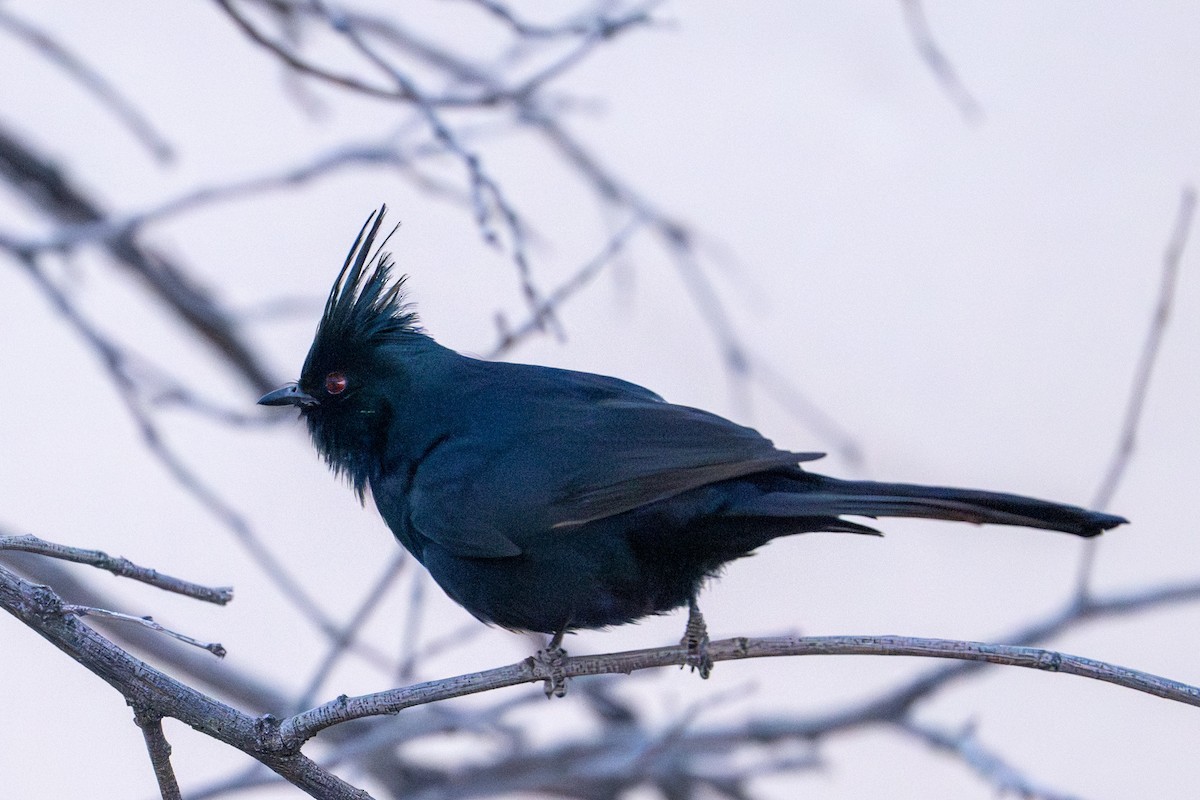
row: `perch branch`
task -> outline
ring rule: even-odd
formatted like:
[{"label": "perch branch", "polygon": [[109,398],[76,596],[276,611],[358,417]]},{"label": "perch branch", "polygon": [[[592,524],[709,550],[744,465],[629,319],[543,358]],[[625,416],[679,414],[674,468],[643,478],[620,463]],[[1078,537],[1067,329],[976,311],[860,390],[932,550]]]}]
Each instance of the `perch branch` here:
[{"label": "perch branch", "polygon": [[[1075,675],[1110,683],[1190,705],[1200,706],[1200,688],[1159,676],[1091,659],[1039,648],[930,638],[893,636],[786,637],[734,638],[709,643],[709,654],[714,661],[786,656],[843,655],[915,656],[1009,665]],[[520,684],[554,679],[549,669],[530,658],[517,664],[357,697],[342,696],[326,704],[282,721],[280,731],[283,741],[296,748],[325,728],[347,721],[380,714],[394,714],[409,707]],[[569,657],[553,668],[566,678],[618,673],[628,674],[641,669],[686,665],[689,651],[683,645],[601,655]]]}]

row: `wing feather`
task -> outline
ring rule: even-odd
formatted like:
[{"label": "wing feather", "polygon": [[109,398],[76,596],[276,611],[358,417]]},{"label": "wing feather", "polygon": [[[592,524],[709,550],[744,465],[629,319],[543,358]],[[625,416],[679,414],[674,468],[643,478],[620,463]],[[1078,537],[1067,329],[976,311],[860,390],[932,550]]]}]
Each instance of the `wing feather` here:
[{"label": "wing feather", "polygon": [[823,453],[781,451],[758,432],[702,410],[660,402],[620,400],[597,404],[581,435],[604,445],[602,465],[580,464],[573,485],[565,486],[553,504],[554,528],[568,528],[629,511],[708,484],[821,458]]},{"label": "wing feather", "polygon": [[627,512],[717,482],[820,458],[824,454],[781,451],[756,431],[705,411],[668,403],[642,387],[612,378],[541,367],[463,360],[472,373],[460,381],[474,391],[413,406],[439,409],[443,424],[455,430],[440,447],[422,457],[406,499],[417,535],[463,557],[502,558],[524,553],[533,539]]}]

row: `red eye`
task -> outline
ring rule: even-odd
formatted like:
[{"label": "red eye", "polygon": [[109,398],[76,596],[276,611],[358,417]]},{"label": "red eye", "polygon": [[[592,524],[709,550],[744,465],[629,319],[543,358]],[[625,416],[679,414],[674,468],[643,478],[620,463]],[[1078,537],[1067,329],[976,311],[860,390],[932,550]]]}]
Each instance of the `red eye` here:
[{"label": "red eye", "polygon": [[345,391],[348,385],[348,381],[344,373],[335,371],[328,374],[325,379],[325,388],[328,393],[332,395],[340,394]]}]

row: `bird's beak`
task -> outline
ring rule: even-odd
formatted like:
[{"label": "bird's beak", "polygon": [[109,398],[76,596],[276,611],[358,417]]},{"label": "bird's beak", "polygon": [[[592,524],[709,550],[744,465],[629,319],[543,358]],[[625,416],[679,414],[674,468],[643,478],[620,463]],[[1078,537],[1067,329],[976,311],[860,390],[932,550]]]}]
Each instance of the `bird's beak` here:
[{"label": "bird's beak", "polygon": [[264,395],[256,402],[260,405],[273,406],[293,405],[301,407],[307,407],[317,405],[319,401],[315,398],[301,390],[297,383],[289,383]]}]

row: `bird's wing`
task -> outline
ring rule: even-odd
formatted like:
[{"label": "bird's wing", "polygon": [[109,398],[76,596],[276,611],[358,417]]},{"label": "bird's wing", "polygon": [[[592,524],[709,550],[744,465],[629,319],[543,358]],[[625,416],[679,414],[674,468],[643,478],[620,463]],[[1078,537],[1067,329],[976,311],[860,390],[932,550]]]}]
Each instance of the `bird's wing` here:
[{"label": "bird's wing", "polygon": [[576,431],[563,431],[564,446],[577,442],[578,457],[567,470],[568,480],[562,484],[552,506],[555,528],[569,528],[618,514],[712,483],[820,458],[825,454],[781,451],[758,432],[699,409],[640,399],[606,400],[592,407]]},{"label": "bird's wing", "polygon": [[410,484],[402,492],[406,519],[419,538],[413,544],[417,550],[423,550],[426,542],[431,542],[457,556],[467,558],[502,558],[520,555],[524,551],[513,540],[519,538],[519,521],[511,512],[519,508],[522,494],[519,483],[501,483],[496,480],[494,466],[505,459],[485,442],[448,438],[427,454],[412,475]]},{"label": "bird's wing", "polygon": [[497,558],[519,555],[536,539],[650,504],[711,483],[819,458],[824,454],[783,452],[757,432],[705,411],[666,403],[648,390],[618,380],[590,374],[506,364],[489,364],[474,392],[468,395],[470,413],[457,414],[459,430],[423,456],[405,497],[410,521],[420,536],[462,557]]}]

